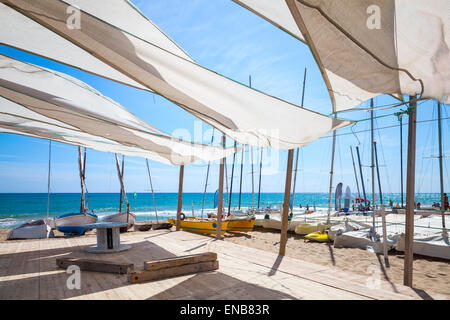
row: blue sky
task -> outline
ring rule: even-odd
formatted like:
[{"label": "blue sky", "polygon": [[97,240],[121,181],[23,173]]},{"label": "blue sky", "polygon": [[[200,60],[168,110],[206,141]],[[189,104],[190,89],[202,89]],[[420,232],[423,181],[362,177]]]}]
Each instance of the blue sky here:
[{"label": "blue sky", "polygon": [[[223,75],[245,84],[251,74],[253,88],[300,105],[304,69],[308,68],[304,107],[328,115],[331,111],[331,103],[319,70],[307,46],[257,16],[228,0],[192,0],[188,1],[174,0],[133,0],[134,4],[187,52],[198,63]],[[177,135],[184,132],[190,132],[189,141],[210,143],[210,127],[162,97],[103,79],[90,74],[12,49],[0,46],[0,52],[22,60],[67,73],[80,79],[115,100],[146,121],[169,134]],[[0,133],[0,192],[47,192],[48,141],[15,135]],[[326,136],[301,149],[299,160],[299,175],[297,179],[297,192],[328,192],[332,140]],[[370,129],[370,121],[362,121],[351,127],[339,130],[336,148],[334,186],[340,181],[356,190],[349,147],[359,145],[363,164],[370,165],[370,132],[350,133]],[[438,160],[425,157],[438,155],[437,122],[424,122],[417,125],[416,191],[421,192],[439,192]],[[400,191],[399,127],[375,131],[375,139],[378,143],[383,191],[396,192]],[[51,192],[79,192],[79,184],[76,147],[54,142],[52,152],[52,171]],[[86,170],[86,181],[89,192],[119,192],[119,187],[113,154],[88,150]],[[125,185],[127,192],[147,192],[149,187],[144,159],[127,157],[125,168]],[[178,187],[178,167],[165,165],[150,160],[155,189],[160,192],[176,192]],[[270,150],[279,155],[279,163],[274,170],[269,170],[268,165],[263,166],[262,192],[283,192],[287,152]],[[199,192],[203,191],[206,172],[206,163],[195,163],[185,167],[184,191],[189,192]],[[418,109],[418,121],[436,119],[436,101],[421,103]],[[450,121],[443,120],[444,153],[450,156]],[[387,116],[375,120],[375,127],[386,127],[398,125],[397,116]],[[211,171],[209,193],[217,190],[219,166],[214,162]],[[342,113],[339,117],[354,120],[368,119],[371,115],[364,111]],[[247,192],[251,191],[251,166],[245,162],[243,190]],[[450,158],[445,158],[444,175],[446,190],[450,190]],[[375,107],[395,103],[394,99],[388,96],[375,97]],[[366,190],[370,190],[370,168],[364,167]],[[392,114],[402,108],[376,111],[375,116]],[[407,126],[404,126],[404,155],[406,160],[407,138]],[[443,118],[450,117],[450,109],[444,105]],[[254,158],[258,161],[259,150],[254,149]],[[215,144],[219,142],[220,134],[216,132]],[[254,170],[258,175],[258,165],[254,164]],[[231,164],[226,169],[231,176]],[[227,159],[229,165],[232,160],[232,156]],[[360,107],[369,107],[367,102]],[[226,145],[234,143],[230,139]],[[236,160],[240,164],[240,154]],[[235,184],[239,181],[235,174]],[[254,182],[257,188],[257,175]]]}]

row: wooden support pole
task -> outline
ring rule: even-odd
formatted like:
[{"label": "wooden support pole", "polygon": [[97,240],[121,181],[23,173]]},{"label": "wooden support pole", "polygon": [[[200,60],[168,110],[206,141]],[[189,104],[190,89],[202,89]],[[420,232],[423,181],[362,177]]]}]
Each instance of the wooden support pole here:
[{"label": "wooden support pole", "polygon": [[[217,218],[217,222],[216,235],[217,239],[221,239],[222,218],[223,206],[223,195],[224,173],[224,168],[225,158],[220,159],[220,165],[219,184],[218,205]],[[225,135],[223,135],[222,138],[222,146],[225,147]]]},{"label": "wooden support pole", "polygon": [[282,217],[281,233],[279,255],[285,256],[287,239],[288,221],[289,209],[290,205],[289,204],[291,188],[292,172],[293,162],[293,158],[294,150],[290,149],[288,152],[288,156],[286,174],[285,190]]},{"label": "wooden support pole", "polygon": [[176,231],[179,231],[180,229],[181,214],[182,208],[182,197],[183,189],[184,169],[184,165],[182,165],[180,166],[179,177],[179,182],[178,197],[177,212],[176,227]]},{"label": "wooden support pole", "polygon": [[408,147],[407,170],[407,180],[405,226],[405,249],[404,272],[404,285],[412,287],[413,283],[413,246],[414,224],[414,209],[415,203],[414,199],[415,187],[415,168],[416,146],[416,105],[417,107],[416,96],[409,96],[410,102],[408,133]]}]

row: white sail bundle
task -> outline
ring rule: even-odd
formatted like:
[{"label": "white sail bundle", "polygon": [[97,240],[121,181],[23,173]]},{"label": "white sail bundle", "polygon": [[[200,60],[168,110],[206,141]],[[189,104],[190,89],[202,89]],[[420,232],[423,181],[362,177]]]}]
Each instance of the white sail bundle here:
[{"label": "white sail bundle", "polygon": [[[20,31],[9,30],[21,35],[2,39],[2,43],[59,61],[116,81],[132,85],[129,79],[167,98],[195,116],[215,127],[239,143],[256,145],[281,149],[291,149],[306,145],[324,134],[347,125],[352,122],[331,118],[267,95],[224,77],[193,62],[190,57],[126,0],[99,0],[95,1],[79,0],[32,0],[1,0],[8,8],[0,12],[5,24],[21,24],[26,20],[29,27],[22,26]],[[66,54],[77,55],[82,51],[72,52],[73,44],[101,61],[101,68],[89,71],[80,57],[67,62]],[[114,78],[111,74],[101,71],[105,64],[126,76],[128,80]],[[51,31],[54,37],[58,37],[60,45],[53,45],[45,35]],[[73,25],[74,14],[79,16],[79,26]],[[17,14],[13,17],[6,14],[11,8]],[[28,43],[28,38],[33,38],[33,46]]]},{"label": "white sail bundle", "polygon": [[178,165],[185,164],[198,160],[217,160],[233,153],[238,149],[232,148],[225,149],[187,142],[171,137],[138,118],[114,101],[102,95],[96,90],[84,83],[65,74],[19,61],[5,56],[0,55],[0,126],[4,132],[18,133],[87,147],[101,151],[108,151],[133,156],[140,156],[166,163],[170,163]]},{"label": "white sail bundle", "polygon": [[[371,98],[381,94],[390,94],[399,98],[403,95],[420,95],[424,98],[431,98],[450,104],[450,2],[446,0],[425,1],[421,0],[386,0],[382,1],[360,0],[233,0],[237,3],[259,15],[275,25],[308,44],[321,70],[333,104],[334,112],[350,109]],[[292,24],[296,22],[297,30]]]}]

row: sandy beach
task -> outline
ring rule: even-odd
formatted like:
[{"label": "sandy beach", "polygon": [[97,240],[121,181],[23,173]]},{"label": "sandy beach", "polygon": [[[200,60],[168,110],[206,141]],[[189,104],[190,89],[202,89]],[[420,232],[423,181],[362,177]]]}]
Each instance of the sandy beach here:
[{"label": "sandy beach", "polygon": [[[390,251],[389,256],[390,268],[384,268],[384,257],[365,250],[353,248],[336,248],[330,243],[321,243],[305,240],[303,236],[288,232],[288,238],[286,252],[287,256],[293,258],[325,266],[332,266],[338,269],[360,275],[379,275],[381,279],[397,284],[403,284],[403,270],[404,256],[402,252]],[[450,295],[450,261],[415,255],[414,262],[414,287],[420,289],[443,294]],[[280,233],[275,231],[261,228],[256,228],[250,233],[229,232],[222,238],[226,241],[278,254]],[[0,241],[5,241],[9,229],[0,229]],[[95,237],[95,231],[89,231],[84,237]],[[59,237],[64,236],[56,230],[54,236]],[[128,231],[132,233],[141,231]],[[17,240],[21,242],[29,240]],[[175,230],[174,226],[171,230]]]},{"label": "sandy beach", "polygon": [[[389,256],[390,268],[385,268],[384,263],[384,256],[373,253],[362,249],[352,248],[334,248],[333,243],[320,243],[307,240],[302,236],[292,233],[288,233],[288,238],[286,250],[286,255],[293,258],[325,266],[333,266],[344,271],[356,273],[362,275],[368,275],[379,274],[381,278],[396,284],[403,284],[404,253],[393,250],[389,252]],[[415,288],[450,295],[450,261],[422,256],[414,255],[414,271],[413,282]],[[278,232],[261,228],[255,228],[254,232],[244,233],[228,233],[224,236],[224,240],[258,249],[277,253],[279,249],[280,233]]]}]

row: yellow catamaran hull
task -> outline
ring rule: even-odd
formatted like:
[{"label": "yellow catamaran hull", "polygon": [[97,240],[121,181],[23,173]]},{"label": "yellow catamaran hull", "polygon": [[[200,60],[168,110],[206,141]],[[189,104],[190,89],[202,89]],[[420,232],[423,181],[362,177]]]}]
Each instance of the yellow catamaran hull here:
[{"label": "yellow catamaran hull", "polygon": [[[217,234],[217,220],[215,219],[210,220],[206,219],[190,219],[189,218],[180,221],[180,226],[182,230],[198,233],[213,234]],[[227,230],[229,221],[223,220],[221,228],[221,235],[224,235]],[[176,219],[167,219],[171,224],[176,225]]]},{"label": "yellow catamaran hull", "polygon": [[254,227],[255,222],[255,218],[254,217],[250,219],[235,219],[225,220],[228,221],[228,226],[226,230],[229,231],[248,232],[252,231]]}]

